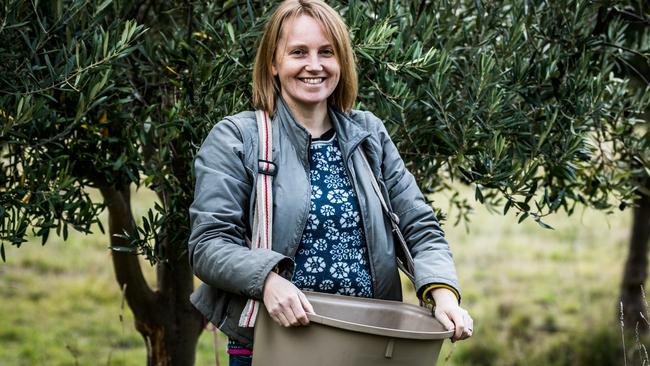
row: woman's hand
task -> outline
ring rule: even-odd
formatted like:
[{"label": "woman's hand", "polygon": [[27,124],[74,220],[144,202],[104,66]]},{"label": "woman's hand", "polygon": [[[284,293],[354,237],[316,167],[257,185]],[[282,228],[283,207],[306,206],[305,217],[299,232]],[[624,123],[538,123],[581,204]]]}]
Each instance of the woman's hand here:
[{"label": "woman's hand", "polygon": [[471,337],[473,333],[473,320],[467,311],[459,306],[456,296],[449,290],[445,288],[437,288],[432,291],[432,296],[436,305],[434,315],[437,320],[440,321],[447,330],[454,330],[454,333],[451,339],[453,342]]},{"label": "woman's hand", "polygon": [[263,293],[263,301],[268,312],[272,319],[277,323],[285,327],[303,325],[307,325],[309,322],[306,313],[314,313],[313,307],[309,302],[304,294],[292,283],[281,276],[274,272],[270,272],[265,282]]}]

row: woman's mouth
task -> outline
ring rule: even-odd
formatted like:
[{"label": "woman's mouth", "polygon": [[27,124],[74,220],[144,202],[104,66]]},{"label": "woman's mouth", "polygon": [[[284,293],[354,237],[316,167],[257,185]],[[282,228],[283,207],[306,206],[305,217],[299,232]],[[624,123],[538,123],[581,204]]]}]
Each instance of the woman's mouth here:
[{"label": "woman's mouth", "polygon": [[298,79],[305,83],[311,85],[317,85],[322,83],[325,79],[324,77],[321,77],[317,78],[300,78]]}]

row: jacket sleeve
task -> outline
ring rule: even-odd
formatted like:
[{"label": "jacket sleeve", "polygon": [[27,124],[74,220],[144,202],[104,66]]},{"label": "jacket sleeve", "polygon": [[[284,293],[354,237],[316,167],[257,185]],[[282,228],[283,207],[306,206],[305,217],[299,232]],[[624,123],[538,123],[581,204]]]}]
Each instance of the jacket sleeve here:
[{"label": "jacket sleeve", "polygon": [[423,195],[418,187],[414,177],[405,166],[397,148],[391,139],[382,121],[370,112],[366,112],[368,121],[376,130],[381,151],[381,172],[389,197],[392,209],[399,218],[399,226],[413,257],[416,281],[415,285],[418,295],[422,295],[429,288],[433,285],[442,285],[437,287],[451,287],[460,302],[460,290],[451,250],[432,208],[427,204]]},{"label": "jacket sleeve", "polygon": [[252,186],[245,167],[245,158],[242,135],[234,122],[226,119],[215,125],[203,143],[194,161],[196,180],[194,200],[189,210],[191,230],[188,247],[190,264],[196,276],[208,285],[258,300],[262,298],[264,282],[269,272],[282,261],[288,258],[274,251],[260,249],[250,250],[245,241],[247,213]]}]

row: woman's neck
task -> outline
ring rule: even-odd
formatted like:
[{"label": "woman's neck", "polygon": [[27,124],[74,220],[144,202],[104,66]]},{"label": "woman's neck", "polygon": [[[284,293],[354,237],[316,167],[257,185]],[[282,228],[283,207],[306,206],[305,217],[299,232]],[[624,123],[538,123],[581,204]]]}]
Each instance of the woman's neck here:
[{"label": "woman's neck", "polygon": [[291,110],[296,121],[308,131],[311,136],[318,137],[322,135],[325,132],[332,128],[332,125],[328,114],[327,103],[322,103],[312,108],[306,108],[302,106],[299,107],[292,105],[288,102],[287,104]]}]

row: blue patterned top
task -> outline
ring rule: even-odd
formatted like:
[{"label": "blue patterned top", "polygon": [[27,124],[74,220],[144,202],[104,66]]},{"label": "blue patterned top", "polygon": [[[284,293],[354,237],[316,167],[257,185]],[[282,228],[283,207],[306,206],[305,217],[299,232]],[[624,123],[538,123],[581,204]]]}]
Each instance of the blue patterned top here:
[{"label": "blue patterned top", "polygon": [[363,230],[357,197],[346,171],[335,132],[332,128],[320,138],[312,140],[310,152],[311,209],[295,259],[296,266],[292,281],[299,288],[303,290],[372,298],[373,292],[366,241]]}]

